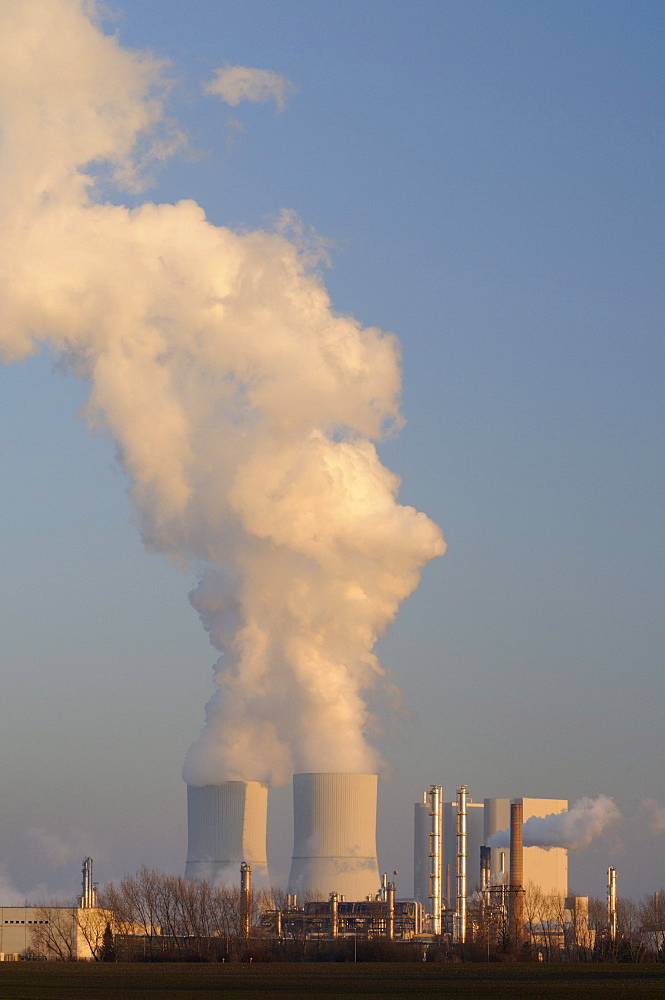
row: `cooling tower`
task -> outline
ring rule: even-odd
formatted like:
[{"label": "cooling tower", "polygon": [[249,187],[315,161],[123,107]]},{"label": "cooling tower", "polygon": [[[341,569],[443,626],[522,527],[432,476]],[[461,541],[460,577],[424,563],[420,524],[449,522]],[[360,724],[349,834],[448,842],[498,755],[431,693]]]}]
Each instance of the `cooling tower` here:
[{"label": "cooling tower", "polygon": [[334,892],[350,901],[358,901],[377,894],[380,884],[376,847],[377,776],[373,774],[348,773],[303,773],[294,775],[294,850],[287,892],[303,896],[328,898]]},{"label": "cooling tower", "polygon": [[268,790],[265,784],[255,781],[228,781],[219,785],[187,786],[188,800],[188,852],[185,877],[207,881],[216,886],[239,885],[240,867],[243,862],[251,866],[253,889],[269,889],[266,843]]}]

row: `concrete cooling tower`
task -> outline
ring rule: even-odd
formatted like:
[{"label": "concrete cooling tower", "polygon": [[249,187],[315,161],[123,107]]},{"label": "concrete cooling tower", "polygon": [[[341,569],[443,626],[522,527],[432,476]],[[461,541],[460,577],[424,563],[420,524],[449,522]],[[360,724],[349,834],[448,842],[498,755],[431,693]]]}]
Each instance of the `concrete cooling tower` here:
[{"label": "concrete cooling tower", "polygon": [[332,891],[350,901],[358,901],[377,894],[380,884],[376,845],[377,776],[373,774],[348,773],[303,773],[294,775],[294,850],[287,892],[297,894],[301,897],[327,898]]},{"label": "concrete cooling tower", "polygon": [[240,866],[244,861],[252,868],[252,884],[254,889],[269,889],[266,841],[268,792],[267,785],[256,781],[228,781],[219,785],[187,786],[188,800],[188,853],[185,874],[187,878],[205,880],[216,886],[238,886],[240,879]]}]

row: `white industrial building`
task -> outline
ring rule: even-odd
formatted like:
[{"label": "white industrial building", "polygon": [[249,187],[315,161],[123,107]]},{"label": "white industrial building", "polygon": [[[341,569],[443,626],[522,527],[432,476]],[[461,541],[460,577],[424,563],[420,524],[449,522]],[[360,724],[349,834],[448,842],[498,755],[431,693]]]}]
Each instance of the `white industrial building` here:
[{"label": "white industrial building", "polygon": [[[524,824],[532,817],[542,817],[567,811],[568,800],[536,798],[486,798],[483,803],[475,803],[466,796],[465,785],[458,789],[458,800],[444,803],[441,809],[441,833],[438,839],[440,854],[437,858],[437,838],[433,836],[432,791],[423,794],[423,800],[414,805],[414,898],[423,904],[426,913],[432,914],[435,907],[432,886],[439,879],[441,906],[457,913],[464,906],[459,897],[460,885],[468,895],[483,884],[480,868],[480,846],[490,846],[490,885],[510,885],[510,860],[509,837],[511,801],[522,803]],[[523,884],[526,889],[531,885],[546,893],[566,897],[568,893],[568,858],[566,849],[525,846],[523,850]],[[464,818],[464,835],[461,841],[458,815],[460,790],[464,790],[465,813]]]},{"label": "white industrial building", "polygon": [[[509,883],[510,853],[507,842],[492,846],[492,840],[498,839],[497,835],[510,828],[510,802],[522,803],[524,824],[532,817],[542,817],[567,811],[568,800],[524,797],[515,799],[501,798],[484,799],[484,843],[492,847],[490,861],[491,883],[496,885]],[[547,894],[556,894],[564,897],[568,896],[568,853],[565,848],[555,847],[546,849],[532,846],[523,846],[523,879],[525,890],[531,885]]]},{"label": "white industrial building", "polygon": [[414,803],[414,881],[413,898],[422,904],[427,913],[430,909],[430,830],[431,826],[430,805],[428,793],[424,791],[422,801]]},{"label": "white industrial building", "polygon": [[[457,857],[457,824],[458,802],[456,800],[443,803],[443,820],[442,895],[448,906],[455,906],[455,888]],[[467,798],[466,807],[467,814],[466,823],[466,870],[468,891],[472,892],[480,886],[480,848],[484,843],[484,803],[474,803],[471,798]]]},{"label": "white industrial building", "polygon": [[110,912],[97,908],[65,907],[46,906],[42,907],[0,907],[0,961],[17,960],[26,952],[45,958],[79,961],[91,960],[95,957],[92,951],[100,948],[105,927],[112,918]]}]

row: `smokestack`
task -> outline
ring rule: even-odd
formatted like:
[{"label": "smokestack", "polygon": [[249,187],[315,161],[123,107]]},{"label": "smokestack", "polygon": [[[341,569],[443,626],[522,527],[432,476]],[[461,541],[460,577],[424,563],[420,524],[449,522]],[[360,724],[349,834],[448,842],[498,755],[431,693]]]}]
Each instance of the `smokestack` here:
[{"label": "smokestack", "polygon": [[617,873],[615,867],[609,866],[607,874],[607,915],[608,931],[609,937],[612,942],[616,941],[617,933]]},{"label": "smokestack", "polygon": [[524,911],[523,860],[522,828],[523,824],[523,802],[512,802],[510,809],[510,912],[509,916],[510,926],[510,937],[515,946],[519,947],[522,943],[523,937]]},{"label": "smokestack", "polygon": [[188,853],[185,874],[187,878],[207,881],[216,886],[237,886],[238,867],[243,863],[250,865],[254,875],[255,887],[269,889],[266,843],[268,789],[265,784],[257,781],[229,781],[218,785],[194,786],[188,784]]},{"label": "smokestack", "polygon": [[377,776],[373,774],[351,773],[303,773],[294,775],[294,850],[287,892],[304,895],[329,897],[332,892],[348,900],[357,901],[376,895],[380,882],[376,849]]}]

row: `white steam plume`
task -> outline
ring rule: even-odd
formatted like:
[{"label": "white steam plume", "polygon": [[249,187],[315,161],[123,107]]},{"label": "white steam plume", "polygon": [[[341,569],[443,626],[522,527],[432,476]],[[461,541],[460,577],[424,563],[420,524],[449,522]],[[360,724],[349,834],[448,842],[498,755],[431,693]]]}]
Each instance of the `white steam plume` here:
[{"label": "white steam plume", "polygon": [[0,300],[3,304],[0,349],[7,360],[24,358],[46,341],[91,388],[85,414],[90,425],[110,428],[127,474],[145,545],[179,564],[199,567],[201,582],[190,598],[221,655],[204,730],[186,758],[185,780],[196,785],[238,778],[286,782],[294,770],[374,771],[379,761],[363,735],[371,722],[365,698],[383,675],[373,645],[417,583],[421,566],[446,549],[439,530],[426,516],[397,503],[398,479],[380,464],[373,442],[399,421],[399,351],[394,337],[335,314],[307,255],[282,234],[261,231],[240,233],[211,225],[194,201],[127,208],[95,200],[94,164],[102,164],[119,181],[135,184],[138,150],[163,149],[163,66],[150,57],[122,49],[115,38],[103,35],[87,16],[92,4],[75,0],[5,0],[0,6]]},{"label": "white steam plume", "polygon": [[[550,814],[544,817],[530,817],[523,825],[523,847],[583,849],[617,823],[622,818],[618,809],[611,797],[602,795],[595,799],[584,797],[577,801],[569,810]],[[488,847],[510,847],[510,831],[506,829],[498,832],[490,838]]]}]

